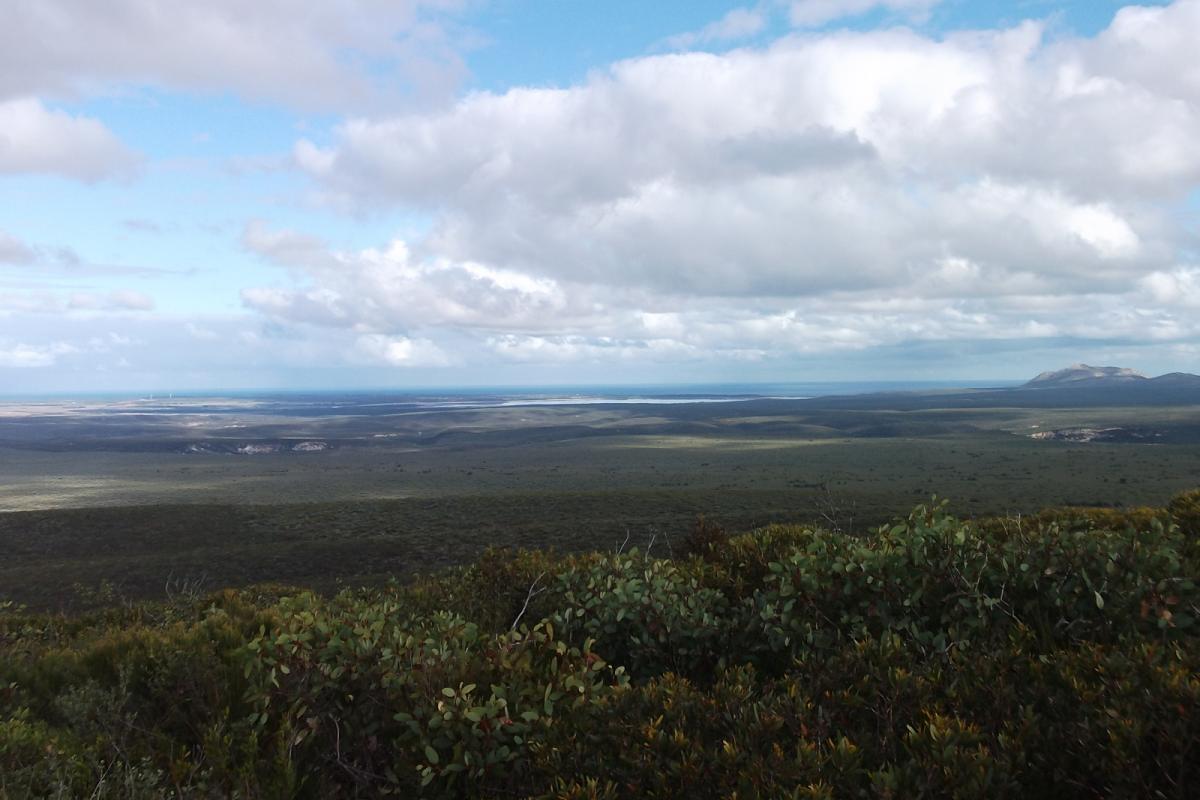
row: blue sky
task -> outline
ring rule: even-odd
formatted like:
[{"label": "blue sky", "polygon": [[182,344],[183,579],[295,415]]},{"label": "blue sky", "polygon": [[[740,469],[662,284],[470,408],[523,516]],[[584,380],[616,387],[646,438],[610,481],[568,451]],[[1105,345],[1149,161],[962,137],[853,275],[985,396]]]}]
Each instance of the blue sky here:
[{"label": "blue sky", "polygon": [[1130,6],[1102,1],[768,0],[759,4],[447,0],[352,0],[333,12],[270,0],[247,10],[232,0],[211,3],[49,0],[15,10],[0,42],[0,392],[570,383],[1016,378],[1079,360],[1116,362],[1151,372],[1200,369],[1200,153],[1200,75],[1192,52],[1200,34],[1200,0]]}]

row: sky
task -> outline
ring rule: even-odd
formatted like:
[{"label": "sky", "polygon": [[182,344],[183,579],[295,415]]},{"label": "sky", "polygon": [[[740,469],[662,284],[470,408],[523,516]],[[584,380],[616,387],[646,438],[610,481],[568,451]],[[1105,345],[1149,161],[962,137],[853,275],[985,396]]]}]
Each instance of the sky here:
[{"label": "sky", "polygon": [[770,0],[757,3],[550,0],[334,0],[324,3],[224,0],[0,0],[0,394],[79,392],[881,380],[1013,380],[1083,360],[1159,373],[1200,367],[1200,0],[1127,5],[1103,0]]}]

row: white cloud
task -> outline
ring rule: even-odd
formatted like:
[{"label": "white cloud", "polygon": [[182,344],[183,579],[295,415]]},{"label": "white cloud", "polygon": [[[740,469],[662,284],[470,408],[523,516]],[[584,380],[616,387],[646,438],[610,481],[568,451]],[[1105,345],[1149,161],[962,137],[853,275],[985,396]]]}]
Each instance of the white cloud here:
[{"label": "white cloud", "polygon": [[547,320],[588,316],[589,306],[571,298],[557,282],[480,264],[416,260],[404,242],[395,240],[383,248],[346,253],[327,251],[314,241],[290,232],[273,232],[260,225],[242,239],[246,246],[275,263],[298,270],[308,283],[300,287],[253,287],[242,292],[246,305],[282,320],[393,334],[428,325],[454,326],[472,329],[522,329],[542,327]]},{"label": "white cloud", "polygon": [[921,19],[942,0],[793,0],[790,5],[789,16],[792,24],[801,27],[816,27],[842,19],[860,16],[877,9]]},{"label": "white cloud", "polygon": [[23,343],[13,343],[0,340],[0,368],[30,368],[51,366],[55,364],[61,355],[77,352],[77,348],[65,343],[59,342],[43,345],[31,345]]},{"label": "white cloud", "polygon": [[47,108],[38,99],[24,98],[0,102],[0,173],[49,173],[89,182],[130,173],[137,166],[137,159],[100,121]]},{"label": "white cloud", "polygon": [[[632,60],[567,90],[524,89],[468,96],[449,111],[344,124],[332,149],[298,144],[296,159],[332,193],[366,206],[393,205],[444,210],[422,253],[586,282],[644,285],[701,294],[802,294],[836,288],[887,286],[909,278],[912,264],[934,265],[948,251],[977,261],[1088,276],[1096,262],[1156,257],[1173,249],[1171,224],[1151,201],[1168,200],[1200,180],[1200,110],[1109,75],[1100,94],[1084,98],[1055,88],[1062,72],[1082,69],[1088,45],[1043,47],[1036,25],[936,41],[906,32],[839,34],[785,40],[765,50],[672,55]],[[1172,147],[1170,171],[1135,156],[1150,128]]]},{"label": "white cloud", "polygon": [[414,95],[442,94],[455,87],[466,71],[442,22],[464,4],[459,0],[343,0],[333,3],[296,4],[290,0],[208,0],[199,3],[188,0],[105,0],[40,0],[6,4],[4,22],[0,29],[0,96],[83,93],[108,84],[132,84],[217,92],[232,91],[244,97],[321,110],[371,106]]},{"label": "white cloud", "polygon": [[486,339],[486,345],[495,354],[509,361],[543,363],[584,362],[608,363],[638,361],[679,361],[713,356],[710,352],[702,351],[691,345],[672,339],[621,339],[610,337],[504,335]]},{"label": "white cloud", "polygon": [[688,49],[698,45],[736,41],[749,38],[761,32],[767,25],[767,13],[761,8],[751,8],[737,7],[729,11],[719,19],[705,26],[701,30],[672,36],[664,42],[671,49]]},{"label": "white cloud", "polygon": [[411,367],[434,366],[445,366],[451,363],[451,359],[438,346],[428,339],[412,338],[401,336],[387,336],[379,334],[369,334],[358,337],[357,348],[370,359],[390,366]]},{"label": "white cloud", "polygon": [[429,235],[377,251],[339,252],[306,237],[257,229],[251,247],[268,259],[289,264],[300,285],[247,290],[245,302],[281,320],[328,324],[379,335],[470,333],[472,347],[518,361],[620,360],[670,353],[672,358],[738,358],[861,350],[920,342],[1075,338],[1180,341],[1200,335],[1200,327],[1163,299],[1172,291],[1191,297],[1190,273],[1177,264],[1191,239],[1183,203],[1200,185],[1200,83],[1188,41],[1200,41],[1200,1],[1182,0],[1165,9],[1121,11],[1110,29],[1091,39],[1045,40],[1040,24],[932,38],[907,31],[813,33],[785,38],[766,48],[653,56],[621,62],[573,87],[470,94],[448,109],[345,122],[329,146],[298,142],[293,156],[332,201],[363,210],[397,207],[435,215]]},{"label": "white cloud", "polygon": [[1140,287],[1144,291],[1146,300],[1155,305],[1169,308],[1200,309],[1200,267],[1181,267],[1170,271],[1156,271],[1144,277],[1140,282]]},{"label": "white cloud", "polygon": [[1200,4],[1192,0],[1178,0],[1165,6],[1130,5],[1119,10],[1109,28],[1100,34],[1094,42],[1084,48],[1085,69],[1095,73],[1119,75],[1123,81],[1138,86],[1155,95],[1169,95],[1193,105],[1200,100],[1200,64],[1196,58],[1196,32],[1200,27]]}]

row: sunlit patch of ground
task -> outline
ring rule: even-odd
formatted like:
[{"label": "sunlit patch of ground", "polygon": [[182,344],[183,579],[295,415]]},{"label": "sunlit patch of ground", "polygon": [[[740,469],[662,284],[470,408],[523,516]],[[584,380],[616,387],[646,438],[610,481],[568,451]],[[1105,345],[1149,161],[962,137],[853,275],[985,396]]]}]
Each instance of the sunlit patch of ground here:
[{"label": "sunlit patch of ground", "polygon": [[667,450],[675,449],[684,450],[714,450],[737,451],[782,450],[833,444],[845,444],[852,440],[846,439],[824,438],[819,439],[747,438],[692,436],[639,436],[634,438],[607,439],[597,444],[598,448],[606,449]]}]

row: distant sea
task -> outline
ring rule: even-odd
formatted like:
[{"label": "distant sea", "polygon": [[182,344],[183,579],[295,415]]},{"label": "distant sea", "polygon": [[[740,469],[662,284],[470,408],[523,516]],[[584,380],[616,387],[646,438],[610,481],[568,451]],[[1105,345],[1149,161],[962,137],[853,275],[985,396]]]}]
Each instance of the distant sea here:
[{"label": "distant sea", "polygon": [[993,381],[863,381],[857,382],[799,382],[758,384],[619,385],[466,387],[403,389],[316,390],[227,390],[139,393],[67,393],[40,395],[0,394],[0,402],[115,406],[123,411],[153,413],[268,409],[275,413],[351,413],[374,414],[404,411],[496,408],[510,406],[565,405],[727,403],[765,399],[802,399],[827,396],[1011,386],[1017,382]]}]

